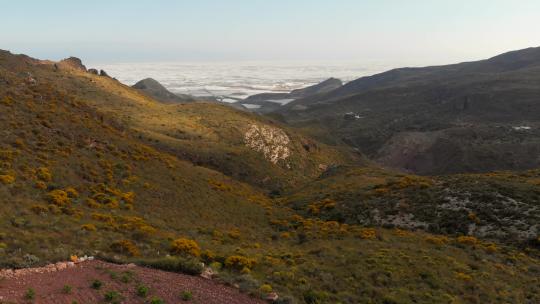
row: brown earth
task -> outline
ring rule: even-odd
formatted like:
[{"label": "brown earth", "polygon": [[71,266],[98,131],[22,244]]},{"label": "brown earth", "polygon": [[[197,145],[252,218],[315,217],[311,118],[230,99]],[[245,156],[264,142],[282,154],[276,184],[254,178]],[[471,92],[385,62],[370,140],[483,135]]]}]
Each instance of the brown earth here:
[{"label": "brown earth", "polygon": [[[229,304],[264,303],[264,301],[250,297],[233,288],[222,285],[215,281],[209,279],[136,266],[132,265],[120,265],[108,263],[101,261],[88,261],[62,270],[45,273],[26,273],[12,277],[0,278],[0,303],[52,303],[56,304],[65,303],[77,303],[81,304],[92,303],[150,303],[151,298],[158,297],[166,303],[204,303]],[[121,295],[117,301],[106,301],[105,294],[110,291],[116,291]],[[137,287],[142,285],[148,287],[149,291],[146,297],[137,296]],[[192,299],[188,301],[182,300],[182,293],[186,291],[192,292]],[[28,300],[26,294],[30,287],[35,291],[35,299]],[[93,280],[100,280],[103,284],[101,288],[95,289],[91,287]],[[71,292],[64,291],[64,286],[71,286]]]}]

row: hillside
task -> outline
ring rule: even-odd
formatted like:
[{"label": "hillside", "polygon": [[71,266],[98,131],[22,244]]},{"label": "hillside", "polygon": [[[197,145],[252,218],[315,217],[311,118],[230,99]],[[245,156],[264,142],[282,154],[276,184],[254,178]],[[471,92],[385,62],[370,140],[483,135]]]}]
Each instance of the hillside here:
[{"label": "hillside", "polygon": [[[43,63],[12,66],[17,73],[30,73],[34,78],[52,85],[67,92],[105,115],[113,117],[120,124],[137,132],[137,137],[149,145],[166,151],[198,165],[217,170],[227,175],[271,191],[279,191],[305,182],[321,174],[321,167],[337,164],[356,163],[360,160],[346,149],[330,147],[317,142],[269,119],[235,110],[227,106],[211,102],[207,103],[185,103],[163,104],[109,77],[99,76],[77,69],[61,69],[54,72],[53,64]],[[4,55],[8,63],[17,59]]]},{"label": "hillside", "polygon": [[[277,303],[536,303],[540,300],[537,240],[518,245],[500,242],[488,235],[484,238],[463,235],[460,230],[442,230],[435,234],[411,228],[406,231],[377,223],[373,225],[345,218],[325,218],[326,211],[316,214],[305,212],[308,205],[330,210],[331,206],[319,205],[319,200],[331,196],[354,194],[367,174],[341,174],[341,164],[357,165],[358,160],[347,151],[322,144],[295,129],[258,116],[211,103],[163,104],[109,77],[86,72],[76,67],[0,52],[0,257],[2,268],[36,267],[78,256],[90,255],[119,263],[133,262],[140,265],[198,275],[202,270],[201,261],[217,272],[216,282],[229,284],[257,298],[264,298],[274,291],[280,295]],[[372,170],[376,184],[388,189],[384,195],[413,197],[424,178],[412,177],[412,182],[394,189],[394,179],[404,177],[397,173],[370,167],[354,167],[350,170]],[[539,174],[532,172],[507,187],[505,195],[530,195],[521,199],[536,200],[538,193],[530,191]],[[514,203],[524,208],[533,225],[538,213],[526,205]],[[329,182],[335,171],[352,181]],[[469,184],[459,177],[449,183],[464,182],[464,187],[484,179],[472,176]],[[480,223],[494,223],[487,215],[478,212]],[[15,283],[4,276],[0,281],[0,289]],[[344,200],[335,209],[348,208],[350,201]],[[411,202],[410,211],[417,215],[419,207]],[[487,179],[485,194],[491,192],[491,179]],[[509,219],[522,221],[511,213]]]},{"label": "hillside", "polygon": [[243,105],[247,107],[247,110],[258,113],[267,113],[276,111],[284,105],[297,99],[311,97],[329,92],[339,88],[343,85],[341,80],[334,78],[330,78],[317,84],[300,89],[294,90],[288,93],[265,93],[253,95],[243,100],[236,102],[237,105]]},{"label": "hillside", "polygon": [[540,233],[540,190],[539,186],[540,170],[534,170],[518,173],[503,172],[483,174],[469,174],[434,177],[423,177],[401,174],[374,168],[343,167],[333,169],[317,180],[287,196],[282,203],[296,210],[300,215],[331,221],[368,226],[378,226],[414,230],[419,229],[445,235],[467,235],[514,244],[535,243]]},{"label": "hillside", "polygon": [[540,167],[540,146],[539,119],[540,115],[539,88],[536,84],[540,79],[540,48],[531,48],[501,55],[487,60],[443,66],[397,69],[353,81],[340,88],[325,94],[294,101],[278,110],[273,116],[303,129],[319,139],[332,144],[346,144],[358,149],[380,164],[422,174],[440,174],[474,172],[487,172],[495,170],[525,170]]}]

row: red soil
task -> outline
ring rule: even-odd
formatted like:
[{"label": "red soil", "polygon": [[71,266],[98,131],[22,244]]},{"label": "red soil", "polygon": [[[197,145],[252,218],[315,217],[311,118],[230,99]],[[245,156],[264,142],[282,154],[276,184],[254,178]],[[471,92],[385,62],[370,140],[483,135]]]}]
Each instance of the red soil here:
[{"label": "red soil", "polygon": [[[112,264],[100,261],[87,261],[66,269],[48,273],[30,273],[11,278],[0,278],[0,303],[66,303],[70,304],[76,301],[80,304],[95,303],[106,303],[104,294],[109,291],[115,291],[121,294],[122,298],[119,303],[147,303],[154,297],[159,297],[166,303],[243,304],[260,304],[265,302],[241,293],[236,289],[222,285],[214,281],[198,277],[162,271],[143,267]],[[142,284],[149,288],[148,296],[144,298],[138,296],[136,292],[137,287]],[[35,299],[31,302],[24,297],[29,288],[35,289]],[[184,302],[180,294],[185,291],[190,291],[193,296],[191,300]],[[98,290],[91,288],[91,283],[96,279],[103,282],[103,286]],[[63,292],[64,285],[68,285],[73,288],[70,293]],[[127,271],[129,280],[121,280]]]}]

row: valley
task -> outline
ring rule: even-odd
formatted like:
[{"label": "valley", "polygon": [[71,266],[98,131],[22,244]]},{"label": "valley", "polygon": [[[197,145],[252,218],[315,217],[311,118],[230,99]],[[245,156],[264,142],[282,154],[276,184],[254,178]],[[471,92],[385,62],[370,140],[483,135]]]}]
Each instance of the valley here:
[{"label": "valley", "polygon": [[[321,91],[314,91],[263,115],[237,109],[214,100],[164,101],[105,75],[93,74],[77,60],[54,62],[0,51],[0,266],[10,269],[37,267],[89,254],[98,260],[196,275],[210,270],[216,274],[208,284],[225,284],[257,303],[274,293],[279,297],[268,301],[283,303],[538,303],[540,292],[539,267],[540,179],[538,146],[537,48],[481,62],[445,67],[393,71],[361,79]],[[0,279],[0,295],[13,302],[22,301],[22,292],[11,297],[1,292],[10,279]],[[45,299],[47,294],[35,294],[36,300]]]}]

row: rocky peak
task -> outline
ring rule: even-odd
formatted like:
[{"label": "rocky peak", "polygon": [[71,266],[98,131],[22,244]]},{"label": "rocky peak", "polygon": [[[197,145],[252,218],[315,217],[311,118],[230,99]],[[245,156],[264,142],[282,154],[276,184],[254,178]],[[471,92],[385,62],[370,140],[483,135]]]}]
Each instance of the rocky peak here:
[{"label": "rocky peak", "polygon": [[78,70],[85,71],[87,70],[80,59],[76,57],[70,57],[60,61],[59,64],[60,66],[67,67]]}]

